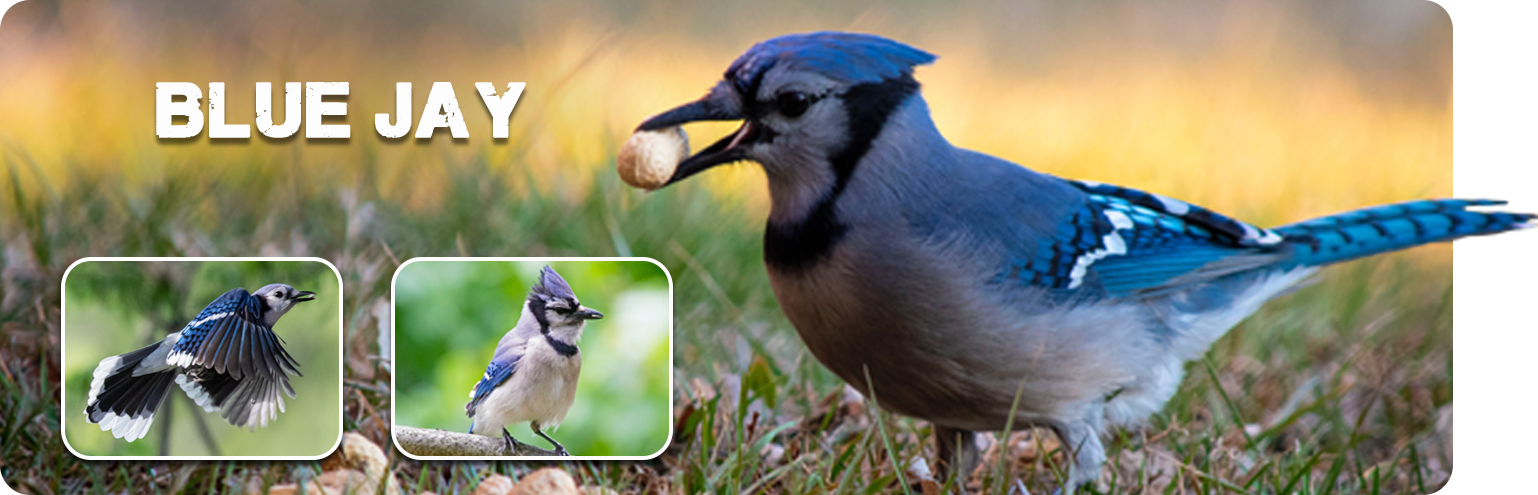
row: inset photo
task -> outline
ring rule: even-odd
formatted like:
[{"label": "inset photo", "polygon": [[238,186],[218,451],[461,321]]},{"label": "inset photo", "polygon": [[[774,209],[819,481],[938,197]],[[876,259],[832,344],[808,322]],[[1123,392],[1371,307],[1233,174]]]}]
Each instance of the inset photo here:
[{"label": "inset photo", "polygon": [[95,459],[319,459],[334,451],[342,436],[341,409],[341,281],[333,265],[318,258],[87,258],[72,265],[65,273],[62,292],[62,421],[66,446],[78,457]]},{"label": "inset photo", "polygon": [[661,263],[645,258],[416,258],[400,266],[393,282],[394,320],[393,436],[398,449],[415,459],[441,459],[500,457],[636,460],[653,458],[666,448],[671,434],[671,278]]}]

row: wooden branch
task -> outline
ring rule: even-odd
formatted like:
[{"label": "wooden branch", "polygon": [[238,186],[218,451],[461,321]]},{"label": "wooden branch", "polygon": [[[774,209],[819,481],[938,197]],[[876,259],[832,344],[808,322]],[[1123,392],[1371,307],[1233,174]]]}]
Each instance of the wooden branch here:
[{"label": "wooden branch", "polygon": [[559,456],[557,452],[540,448],[524,443],[517,444],[513,453],[507,452],[503,438],[454,432],[438,429],[427,429],[397,425],[394,429],[395,440],[401,449],[416,456]]}]

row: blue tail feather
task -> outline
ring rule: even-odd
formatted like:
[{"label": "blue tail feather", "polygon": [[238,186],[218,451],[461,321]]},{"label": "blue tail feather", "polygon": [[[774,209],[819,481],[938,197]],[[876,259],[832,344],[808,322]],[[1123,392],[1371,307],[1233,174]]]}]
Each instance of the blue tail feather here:
[{"label": "blue tail feather", "polygon": [[1504,205],[1505,201],[1443,199],[1413,201],[1372,207],[1326,216],[1272,229],[1294,248],[1296,253],[1292,261],[1305,266],[1323,265],[1468,236],[1492,234],[1534,226],[1535,215],[1524,213],[1468,211],[1467,207]]}]

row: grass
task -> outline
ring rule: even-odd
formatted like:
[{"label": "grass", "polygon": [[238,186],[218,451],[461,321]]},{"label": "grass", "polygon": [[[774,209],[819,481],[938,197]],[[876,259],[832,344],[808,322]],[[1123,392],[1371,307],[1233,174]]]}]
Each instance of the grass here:
[{"label": "grass", "polygon": [[[928,425],[883,412],[849,392],[806,354],[769,294],[758,247],[758,219],[696,184],[651,196],[624,189],[610,174],[597,172],[577,201],[543,195],[540,187],[509,191],[485,185],[483,164],[454,164],[442,209],[410,212],[361,189],[307,196],[289,204],[280,184],[237,195],[185,193],[230,188],[221,176],[174,176],[134,197],[106,181],[35,195],[18,187],[3,211],[8,221],[3,328],[8,345],[0,348],[0,377],[8,405],[0,422],[0,472],[13,487],[32,493],[192,492],[237,490],[252,475],[271,482],[310,476],[334,462],[79,462],[63,450],[58,431],[57,399],[58,278],[73,259],[86,255],[172,256],[249,254],[253,245],[281,255],[319,255],[335,261],[344,276],[347,347],[345,427],[388,447],[388,374],[379,355],[378,307],[387,300],[389,275],[402,259],[434,255],[653,255],[673,269],[676,287],[676,424],[674,444],[658,461],[632,463],[561,462],[581,481],[626,492],[799,493],[870,493],[900,491],[914,479],[904,471],[921,459],[930,462]],[[1450,471],[1451,357],[1450,267],[1443,247],[1431,251],[1383,257],[1328,270],[1320,282],[1275,301],[1216,344],[1206,360],[1192,364],[1182,389],[1146,428],[1119,432],[1108,442],[1107,493],[1395,493],[1435,491]],[[982,471],[962,485],[973,492],[1006,493],[1019,482],[1033,493],[1049,492],[1067,472],[1056,439],[1040,429],[989,437]],[[492,471],[517,477],[535,464],[414,462],[389,449],[397,477],[411,490],[462,493]],[[284,228],[274,228],[268,207],[283,209]],[[11,160],[9,182],[23,181],[23,167]]]},{"label": "grass", "polygon": [[[1413,27],[1414,39],[1369,50],[1405,50],[1374,74],[1343,53],[1358,25],[1322,22],[1289,6],[1227,2],[1176,9],[1170,30],[1145,32],[1148,11],[1102,3],[1033,17],[1027,28],[985,3],[933,9],[822,4],[823,14],[742,4],[724,10],[648,8],[599,1],[555,8],[526,6],[442,12],[410,4],[369,6],[400,22],[353,22],[355,5],[282,4],[139,13],[64,5],[54,17],[34,1],[12,9],[7,27],[43,16],[55,25],[0,48],[19,75],[0,82],[0,204],[0,388],[0,477],[27,493],[238,493],[250,477],[269,483],[310,477],[340,462],[82,462],[67,453],[58,435],[58,393],[59,278],[71,261],[86,256],[300,255],[326,257],[343,272],[346,343],[344,426],[387,448],[396,478],[411,492],[466,493],[493,471],[516,477],[541,464],[414,462],[389,448],[389,375],[380,350],[391,273],[414,256],[650,256],[670,267],[675,283],[675,437],[671,448],[655,462],[559,463],[582,482],[630,493],[892,493],[911,488],[907,469],[931,459],[928,424],[883,412],[858,398],[809,356],[776,305],[760,260],[765,198],[762,175],[748,167],[713,172],[661,193],[644,194],[623,187],[609,170],[615,146],[640,118],[700,95],[742,49],[770,34],[832,28],[888,33],[943,56],[918,73],[939,128],[956,143],[1060,175],[1146,188],[1268,225],[1360,206],[1451,193],[1451,77],[1439,64],[1449,65],[1450,23],[1444,15]],[[1353,262],[1268,305],[1192,364],[1178,393],[1148,425],[1110,437],[1104,491],[1111,493],[1378,494],[1436,491],[1451,472],[1451,265],[1446,246]],[[262,139],[231,145],[153,142],[147,88],[161,80],[228,81],[231,116],[251,116],[251,81],[351,80],[354,139],[341,146]],[[389,142],[371,138],[369,113],[391,108],[393,81],[453,81],[467,110],[473,81],[528,81],[507,141],[489,142],[489,117],[468,110],[471,142]],[[1039,429],[992,435],[977,477],[953,482],[975,493],[1050,493],[1067,473],[1055,437]]]}]

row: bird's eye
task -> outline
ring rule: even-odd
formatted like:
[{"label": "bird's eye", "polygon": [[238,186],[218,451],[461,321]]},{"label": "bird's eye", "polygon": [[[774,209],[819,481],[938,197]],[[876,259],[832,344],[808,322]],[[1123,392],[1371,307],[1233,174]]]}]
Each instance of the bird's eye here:
[{"label": "bird's eye", "polygon": [[285,297],[285,293],[281,291],[278,291],[273,294],[278,298],[280,298],[280,299]]},{"label": "bird's eye", "polygon": [[813,100],[811,97],[804,93],[797,91],[793,91],[779,94],[776,98],[776,103],[779,113],[787,117],[794,118],[798,117],[806,112]]},{"label": "bird's eye", "polygon": [[564,307],[555,307],[551,308],[558,314],[563,315],[569,315],[574,311],[570,308]]}]

